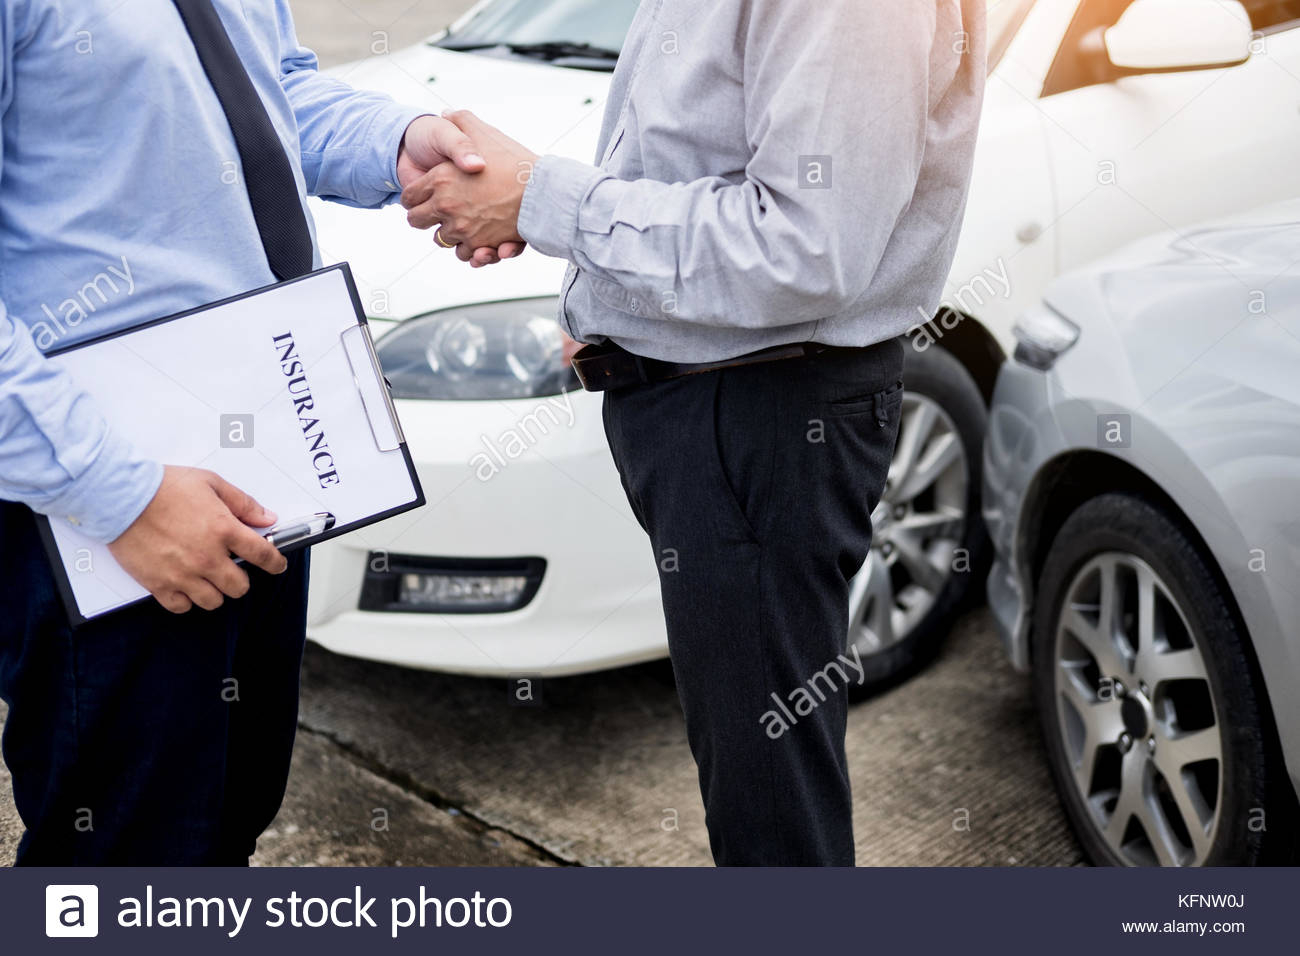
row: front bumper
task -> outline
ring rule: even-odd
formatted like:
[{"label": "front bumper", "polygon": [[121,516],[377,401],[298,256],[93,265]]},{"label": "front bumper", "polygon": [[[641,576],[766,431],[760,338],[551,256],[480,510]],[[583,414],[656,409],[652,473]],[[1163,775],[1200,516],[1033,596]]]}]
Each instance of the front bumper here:
[{"label": "front bumper", "polygon": [[[667,654],[656,568],[648,540],[630,512],[603,434],[600,397],[579,392],[547,399],[507,402],[398,402],[398,409],[429,505],[314,548],[308,636],[336,653],[418,668],[485,676],[560,676],[651,660]],[[375,553],[450,558],[542,558],[547,565],[539,587],[528,605],[512,612],[440,614],[361,611],[358,606],[369,560]]]}]

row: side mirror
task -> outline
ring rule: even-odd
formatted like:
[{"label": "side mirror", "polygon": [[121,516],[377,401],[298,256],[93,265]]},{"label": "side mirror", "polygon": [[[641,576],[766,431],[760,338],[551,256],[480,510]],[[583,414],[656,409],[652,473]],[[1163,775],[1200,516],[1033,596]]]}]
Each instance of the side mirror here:
[{"label": "side mirror", "polygon": [[1153,72],[1199,69],[1236,65],[1249,60],[1253,35],[1249,13],[1238,0],[1136,0],[1104,35],[1105,51],[1112,65],[1127,71]]}]

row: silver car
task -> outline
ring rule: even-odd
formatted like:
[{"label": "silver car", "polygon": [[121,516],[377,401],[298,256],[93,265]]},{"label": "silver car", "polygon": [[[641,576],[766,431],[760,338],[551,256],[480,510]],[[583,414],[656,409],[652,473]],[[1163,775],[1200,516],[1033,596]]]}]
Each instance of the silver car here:
[{"label": "silver car", "polygon": [[1054,282],[1041,305],[1021,318],[1017,350],[997,379],[985,452],[985,517],[998,554],[987,588],[994,617],[1014,664],[1030,672],[1057,792],[1089,859],[1101,865],[1230,865],[1294,861],[1300,767],[1300,255],[1300,201],[1150,240]]}]

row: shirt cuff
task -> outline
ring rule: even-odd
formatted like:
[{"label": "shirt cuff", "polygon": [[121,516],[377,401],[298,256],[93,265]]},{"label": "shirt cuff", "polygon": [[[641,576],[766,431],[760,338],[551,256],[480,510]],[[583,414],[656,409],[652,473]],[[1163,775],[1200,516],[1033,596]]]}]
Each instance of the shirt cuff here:
[{"label": "shirt cuff", "polygon": [[162,463],[140,459],[129,444],[110,433],[94,462],[56,497],[45,504],[42,510],[50,517],[66,520],[84,534],[99,541],[111,542],[129,528],[150,503],[160,487],[164,469]]},{"label": "shirt cuff", "polygon": [[381,162],[377,185],[379,190],[387,192],[377,205],[387,205],[399,200],[402,190],[398,176],[398,159],[406,131],[417,118],[431,114],[425,111],[395,104],[376,120],[374,128],[376,136],[372,139],[382,147],[378,158]]},{"label": "shirt cuff", "polygon": [[524,192],[518,223],[519,234],[539,252],[552,257],[570,259],[576,241],[581,207],[598,184],[609,178],[609,174],[593,166],[563,157],[545,156],[536,163]]}]

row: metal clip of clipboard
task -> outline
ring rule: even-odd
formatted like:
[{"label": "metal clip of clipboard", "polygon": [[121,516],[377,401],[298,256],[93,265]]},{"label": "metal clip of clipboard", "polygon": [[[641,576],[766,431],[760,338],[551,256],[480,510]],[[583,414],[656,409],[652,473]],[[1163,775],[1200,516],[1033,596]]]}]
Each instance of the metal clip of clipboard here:
[{"label": "metal clip of clipboard", "polygon": [[372,435],[379,450],[386,452],[399,450],[405,439],[390,392],[387,386],[368,325],[361,323],[344,330],[339,336],[353,376],[353,381],[360,395]]}]

